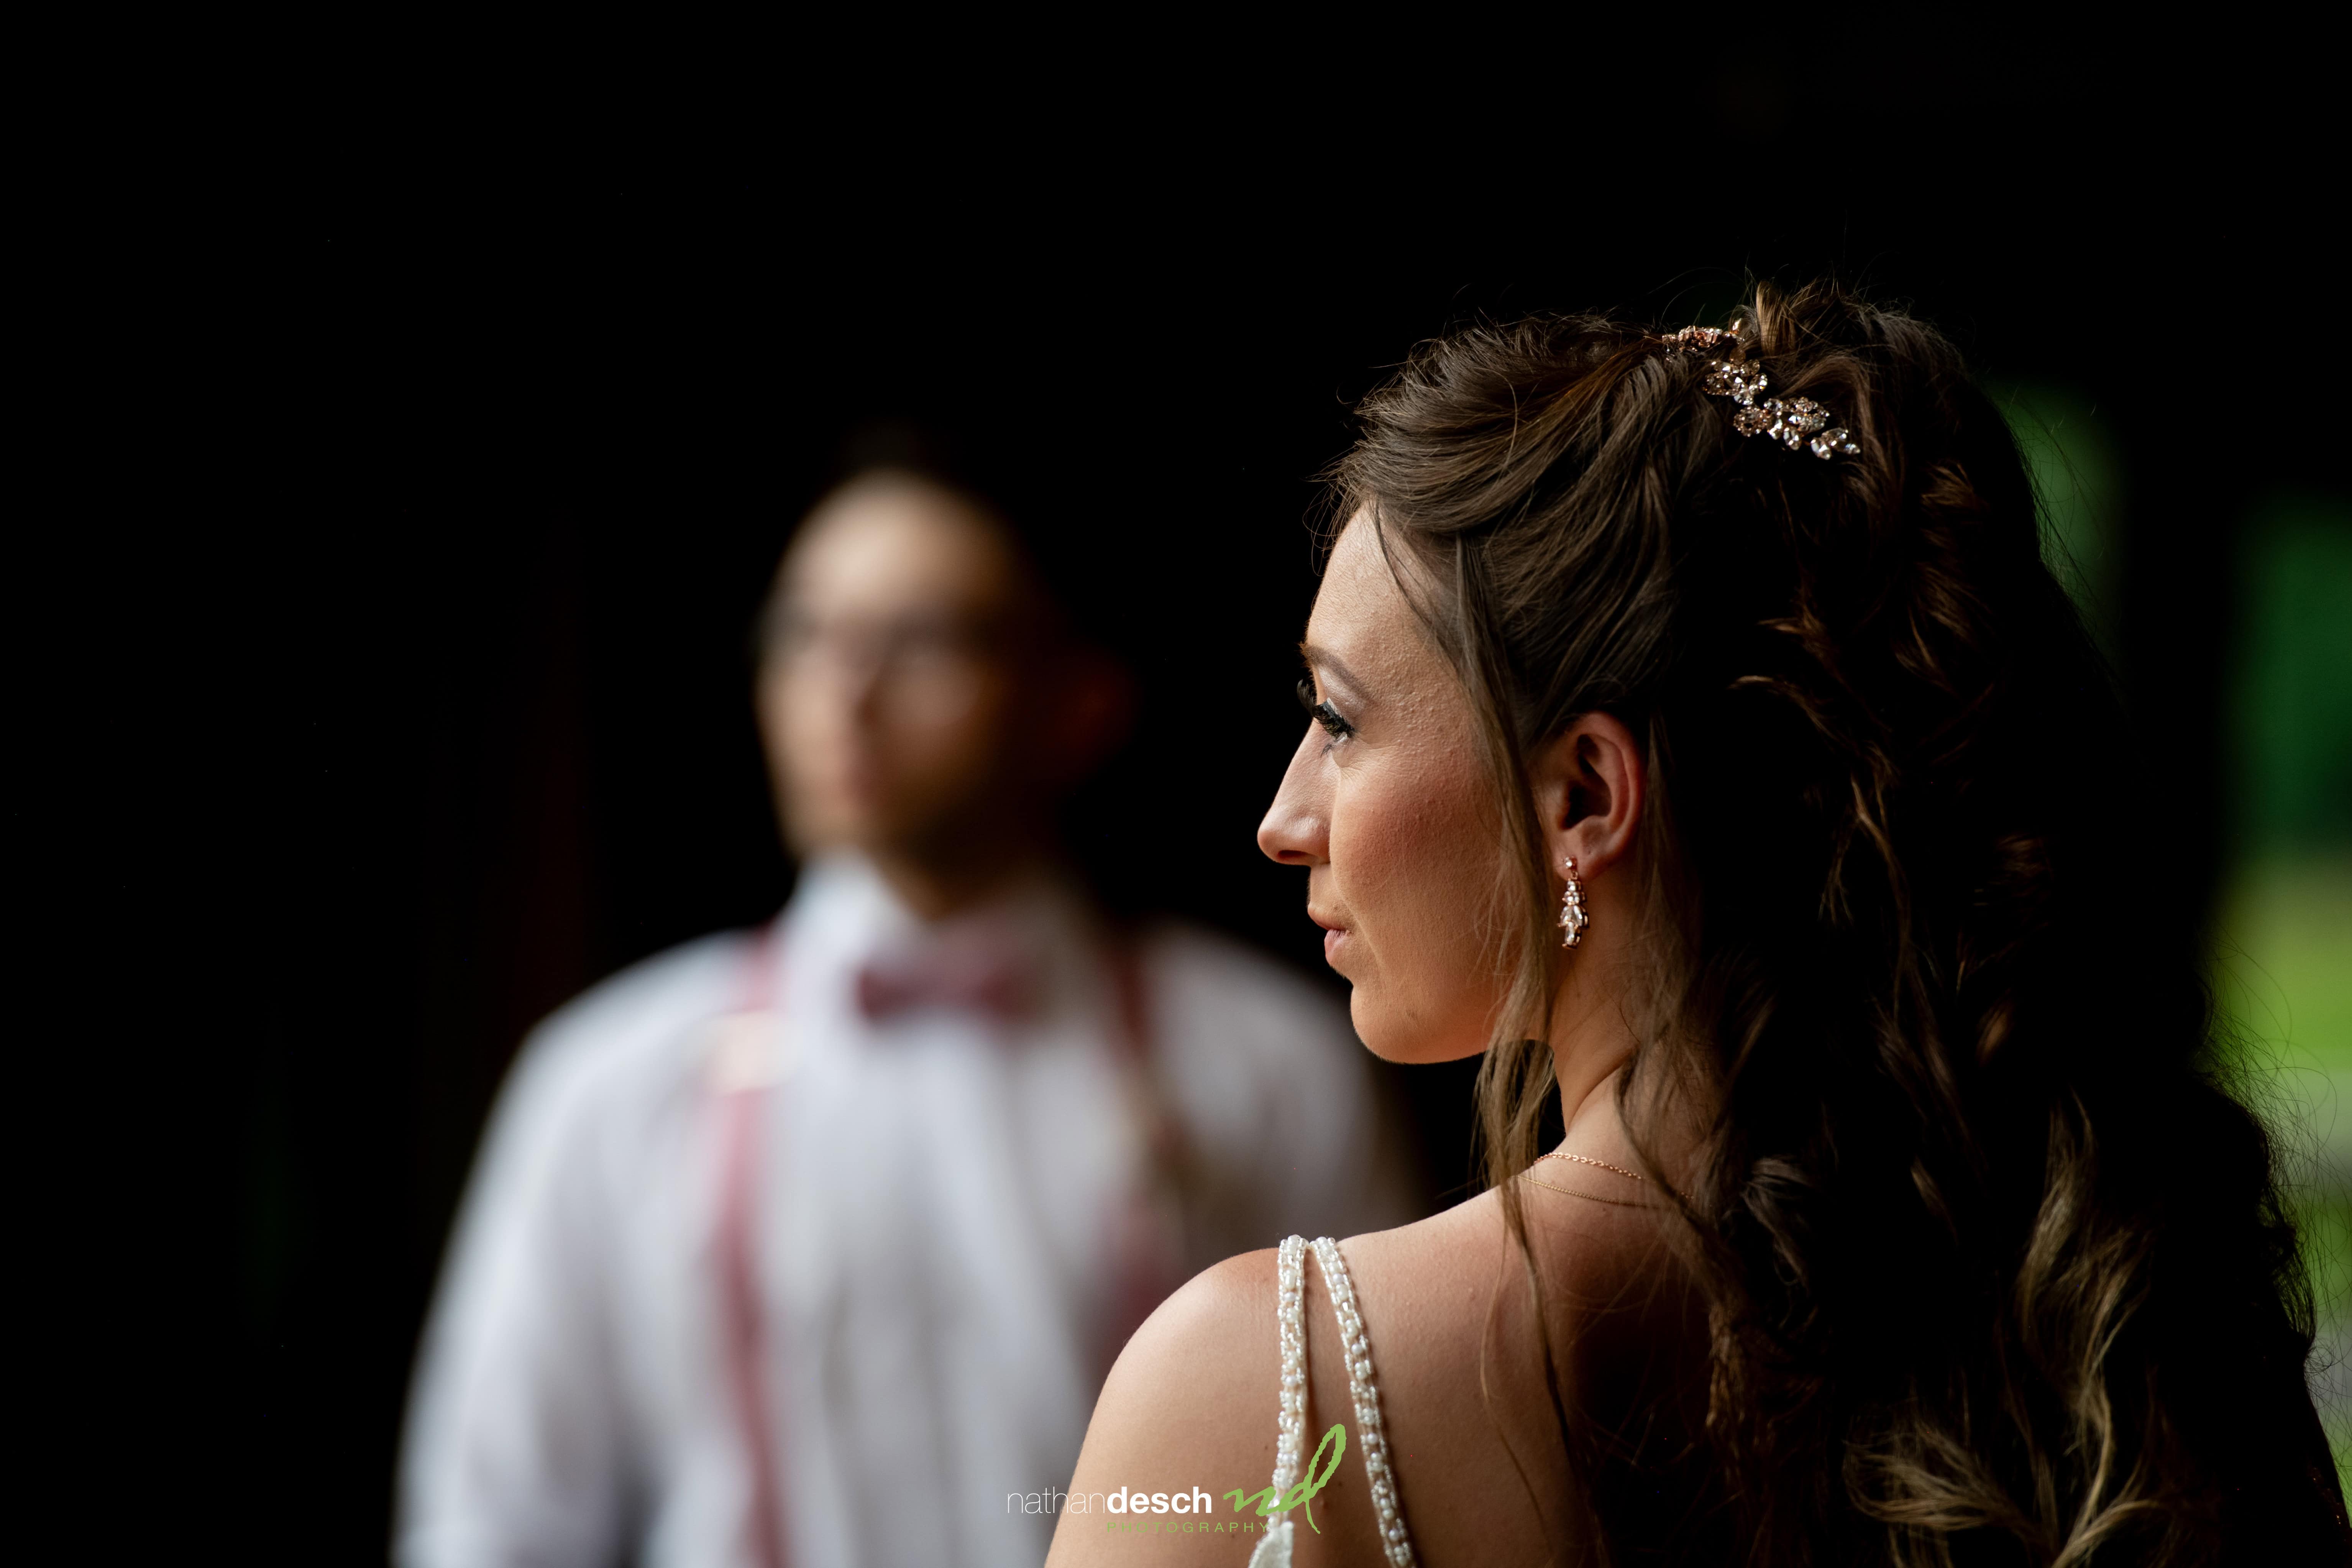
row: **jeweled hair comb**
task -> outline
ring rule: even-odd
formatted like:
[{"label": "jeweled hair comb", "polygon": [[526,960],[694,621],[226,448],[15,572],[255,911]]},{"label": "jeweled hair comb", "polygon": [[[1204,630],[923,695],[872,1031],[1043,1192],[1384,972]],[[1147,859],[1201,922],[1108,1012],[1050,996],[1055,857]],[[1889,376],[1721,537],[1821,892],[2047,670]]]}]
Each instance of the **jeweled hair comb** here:
[{"label": "jeweled hair comb", "polygon": [[[1707,356],[1702,389],[1708,395],[1727,397],[1739,406],[1732,418],[1735,428],[1745,437],[1762,435],[1780,440],[1792,451],[1803,447],[1822,460],[1858,454],[1861,448],[1845,427],[1832,427],[1832,413],[1809,397],[1759,398],[1770,383],[1763,366],[1748,363],[1735,330],[1687,325],[1663,339],[1669,352]],[[1716,351],[1727,342],[1729,357],[1719,356]]]}]

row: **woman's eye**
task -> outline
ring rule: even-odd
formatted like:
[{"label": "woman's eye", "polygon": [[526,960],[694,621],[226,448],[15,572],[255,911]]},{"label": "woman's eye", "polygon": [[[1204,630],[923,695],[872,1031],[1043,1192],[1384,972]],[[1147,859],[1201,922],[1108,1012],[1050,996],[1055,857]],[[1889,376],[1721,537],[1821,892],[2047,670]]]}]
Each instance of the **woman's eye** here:
[{"label": "woman's eye", "polygon": [[1324,728],[1329,737],[1336,740],[1352,732],[1352,726],[1329,702],[1317,700],[1310,680],[1302,679],[1297,684],[1297,692],[1301,704],[1314,720]]}]

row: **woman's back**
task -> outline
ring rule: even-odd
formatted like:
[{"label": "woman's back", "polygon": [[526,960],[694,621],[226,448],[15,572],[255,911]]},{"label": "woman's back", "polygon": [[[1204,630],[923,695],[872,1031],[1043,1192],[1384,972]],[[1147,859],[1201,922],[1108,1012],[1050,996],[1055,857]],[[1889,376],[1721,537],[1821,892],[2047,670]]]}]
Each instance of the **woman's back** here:
[{"label": "woman's back", "polygon": [[[1674,1209],[1630,1169],[1633,1154],[1616,1120],[1610,1085],[1560,1147],[1580,1159],[1548,1159],[1526,1178],[1526,1211],[1563,1408],[1554,1408],[1523,1257],[1507,1231],[1499,1193],[1490,1192],[1416,1225],[1346,1239],[1340,1246],[1369,1346],[1402,1521],[1424,1566],[1595,1562],[1576,1500],[1587,1500],[1613,1519],[1623,1544],[1704,1527],[1710,1515],[1696,1458],[1706,1355],[1705,1310],[1673,1254]],[[1243,1560],[1265,1525],[1254,1506],[1274,1468],[1281,1377],[1276,1252],[1237,1257],[1193,1279],[1135,1337],[1113,1373],[1070,1489],[1074,1501],[1055,1547],[1055,1564]],[[1364,1442],[1329,1283],[1310,1253],[1302,1272],[1308,1401],[1303,1448],[1311,1482],[1313,1448],[1336,1421],[1346,1427],[1346,1454],[1305,1505],[1289,1510],[1297,1564],[1377,1563],[1386,1549],[1362,1458]],[[1140,1522],[1092,1503],[1122,1489],[1177,1493],[1198,1486],[1218,1500],[1207,1521],[1157,1514]],[[1621,1447],[1570,1458],[1566,1430],[1608,1432]],[[1204,1559],[1202,1523],[1223,1524],[1232,1550]]]}]

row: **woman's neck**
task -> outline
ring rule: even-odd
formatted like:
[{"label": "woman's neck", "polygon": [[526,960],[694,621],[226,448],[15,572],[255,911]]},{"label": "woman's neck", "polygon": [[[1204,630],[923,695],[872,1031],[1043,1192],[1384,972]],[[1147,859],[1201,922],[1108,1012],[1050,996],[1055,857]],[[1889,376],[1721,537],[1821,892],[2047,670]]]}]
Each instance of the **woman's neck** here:
[{"label": "woman's neck", "polygon": [[[1578,1131],[1580,1121],[1592,1119],[1619,1123],[1619,1082],[1643,1041],[1634,1021],[1641,1015],[1630,970],[1631,948],[1610,945],[1582,945],[1570,959],[1555,998],[1550,1039],[1563,1123],[1573,1143],[1593,1134]],[[1661,1059],[1657,1070],[1644,1070],[1632,1087],[1632,1099],[1622,1114],[1624,1125],[1599,1141],[1612,1142],[1623,1138],[1646,1159],[1656,1163],[1672,1185],[1688,1191],[1700,1158],[1711,1115],[1709,1093],[1694,1088]]]},{"label": "woman's neck", "polygon": [[1579,1114],[1633,1056],[1638,1038],[1630,1021],[1618,945],[1592,942],[1571,954],[1564,968],[1553,1003],[1550,1041],[1564,1125],[1573,1126]]}]

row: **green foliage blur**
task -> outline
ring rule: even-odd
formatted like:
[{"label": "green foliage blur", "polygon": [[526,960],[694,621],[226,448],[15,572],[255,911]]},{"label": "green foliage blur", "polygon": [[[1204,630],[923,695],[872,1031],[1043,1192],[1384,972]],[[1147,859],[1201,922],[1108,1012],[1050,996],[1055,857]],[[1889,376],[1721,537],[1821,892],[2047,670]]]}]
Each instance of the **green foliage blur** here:
[{"label": "green foliage blur", "polygon": [[2285,1154],[2315,1289],[2319,1335],[2311,1377],[2343,1473],[2352,1479],[2352,505],[2300,498],[2277,500],[2252,517],[2242,536],[2228,708],[2233,870],[2211,940],[2213,981],[2234,1065],[2270,1091],[2263,1108]]},{"label": "green foliage blur", "polygon": [[[2310,1377],[2342,1471],[2352,1480],[2352,504],[2340,498],[2278,497],[2240,521],[2228,588],[2214,606],[2232,628],[2225,707],[2227,872],[2207,945],[2219,1016],[2215,1066],[2252,1100],[2278,1140],[2315,1288],[2318,1336]],[[2089,401],[2063,387],[2021,385],[2000,395],[2042,500],[2045,553],[2111,661],[2117,654],[2127,535],[2122,471],[2110,433]]]},{"label": "green foliage blur", "polygon": [[2241,573],[2240,643],[2233,694],[2240,829],[2246,851],[2256,856],[2352,853],[2352,506],[2305,499],[2274,503],[2248,531]]}]

